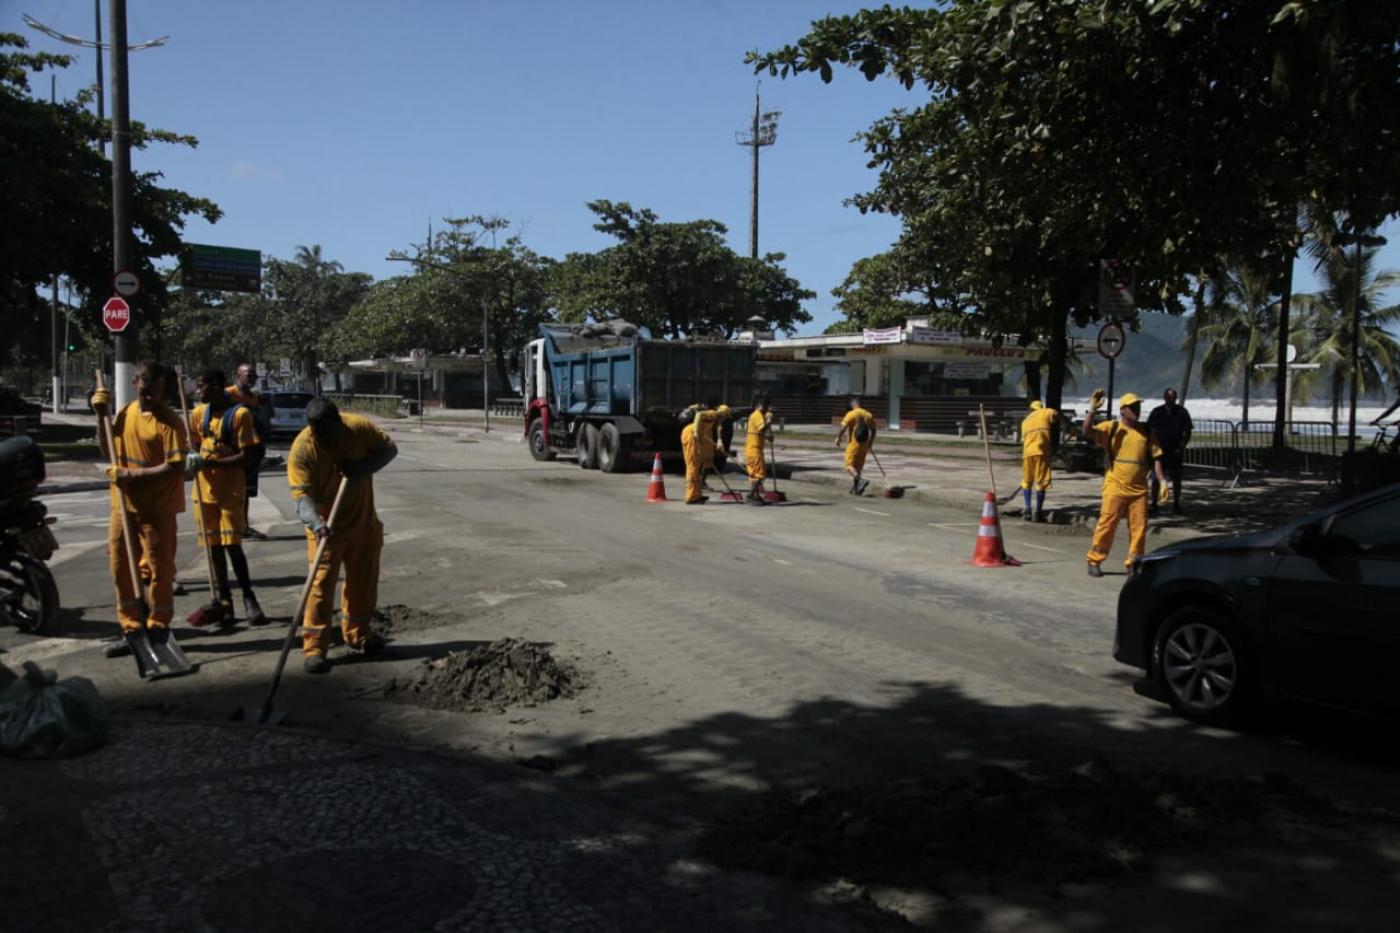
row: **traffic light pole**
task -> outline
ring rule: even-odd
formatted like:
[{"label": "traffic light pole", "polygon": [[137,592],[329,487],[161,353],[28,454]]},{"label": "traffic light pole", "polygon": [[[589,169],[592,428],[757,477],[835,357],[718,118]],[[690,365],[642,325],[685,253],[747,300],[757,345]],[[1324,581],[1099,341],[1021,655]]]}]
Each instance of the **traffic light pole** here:
[{"label": "traffic light pole", "polygon": [[[130,199],[131,195],[128,74],[127,64],[128,46],[125,0],[111,0],[109,5],[112,91],[112,191],[113,225],[113,273],[134,268],[131,246]],[[115,336],[115,368],[113,382],[116,403],[120,409],[134,399],[134,384],[139,346],[134,319],[126,329]]]}]

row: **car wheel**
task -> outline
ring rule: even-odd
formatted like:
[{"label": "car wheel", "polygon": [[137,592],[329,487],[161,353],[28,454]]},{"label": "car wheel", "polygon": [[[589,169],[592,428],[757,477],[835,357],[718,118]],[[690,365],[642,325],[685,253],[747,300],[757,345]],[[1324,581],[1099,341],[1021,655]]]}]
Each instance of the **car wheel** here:
[{"label": "car wheel", "polygon": [[1231,619],[1216,611],[1202,607],[1185,607],[1174,612],[1164,621],[1154,642],[1153,665],[1158,684],[1175,710],[1185,718],[1207,725],[1225,725],[1238,723],[1247,705],[1254,686],[1243,637]]}]

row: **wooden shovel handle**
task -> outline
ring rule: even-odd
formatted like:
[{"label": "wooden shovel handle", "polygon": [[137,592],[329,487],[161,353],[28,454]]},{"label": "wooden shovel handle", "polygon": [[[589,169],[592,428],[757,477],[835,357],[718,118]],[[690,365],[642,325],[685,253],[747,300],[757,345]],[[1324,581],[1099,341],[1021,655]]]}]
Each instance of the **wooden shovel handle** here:
[{"label": "wooden shovel handle", "polygon": [[[112,485],[116,492],[122,525],[124,547],[127,555],[129,570],[136,597],[144,603],[144,593],[141,583],[125,494],[114,479]],[[100,417],[105,440],[108,448],[111,467],[119,467],[115,446],[113,428],[110,413],[103,413]],[[95,373],[97,388],[105,391],[106,387],[103,373],[99,370]]]}]

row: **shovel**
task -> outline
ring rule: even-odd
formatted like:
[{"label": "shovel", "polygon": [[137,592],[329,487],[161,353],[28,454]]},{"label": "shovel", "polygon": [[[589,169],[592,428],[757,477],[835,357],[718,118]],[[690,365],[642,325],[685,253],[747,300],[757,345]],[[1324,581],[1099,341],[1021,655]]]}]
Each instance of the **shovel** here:
[{"label": "shovel", "polygon": [[[899,499],[903,497],[905,486],[887,486],[883,492],[883,497],[891,499]],[[870,454],[874,459],[882,475],[882,479],[888,480],[888,476],[872,446],[870,450]]]},{"label": "shovel", "polygon": [[285,718],[285,714],[274,714],[272,707],[292,644],[300,628],[316,572],[320,565],[330,541],[335,519],[349,481],[349,477],[342,477],[326,523],[327,534],[319,541],[315,555],[310,564],[295,612],[289,622],[287,634],[267,693],[260,710],[256,712],[247,707],[241,707],[232,715],[231,720],[275,725]]},{"label": "shovel", "polygon": [[[148,627],[149,609],[140,575],[133,538],[134,533],[124,491],[114,482],[122,525],[122,536],[132,585],[142,622],[142,628],[132,632],[123,632],[123,637],[135,660],[139,674],[143,679],[150,680],[191,673],[195,668],[184,655],[169,628],[154,632]],[[101,424],[111,466],[119,467],[110,413],[101,414]],[[96,374],[97,388],[106,390],[103,374],[99,370]]]},{"label": "shovel", "polygon": [[[188,616],[187,620],[191,625],[200,626],[222,623],[225,619],[225,607],[219,602],[217,583],[210,546],[203,522],[202,500],[199,495],[201,480],[200,474],[197,470],[194,479],[196,490],[196,497],[193,510],[199,542],[204,553],[210,591],[210,603],[197,609]],[[179,390],[182,418],[182,425],[185,434],[187,451],[193,448],[189,433],[189,416],[186,396],[183,381],[183,373],[180,373],[177,380]]]},{"label": "shovel", "polygon": [[775,440],[770,433],[769,439],[771,472],[773,479],[773,490],[764,492],[764,497],[766,501],[777,503],[787,503],[787,496],[778,489],[778,474],[776,458]]}]

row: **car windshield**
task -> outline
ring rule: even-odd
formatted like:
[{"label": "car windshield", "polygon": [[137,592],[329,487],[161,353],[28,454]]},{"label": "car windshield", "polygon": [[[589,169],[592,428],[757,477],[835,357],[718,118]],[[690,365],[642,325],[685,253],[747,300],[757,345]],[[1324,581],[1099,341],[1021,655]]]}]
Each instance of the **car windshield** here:
[{"label": "car windshield", "polygon": [[308,393],[280,393],[272,396],[272,403],[275,408],[303,408],[312,401],[312,396]]}]

